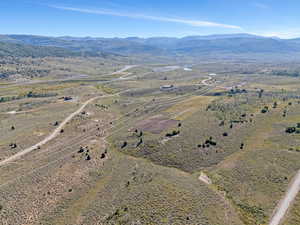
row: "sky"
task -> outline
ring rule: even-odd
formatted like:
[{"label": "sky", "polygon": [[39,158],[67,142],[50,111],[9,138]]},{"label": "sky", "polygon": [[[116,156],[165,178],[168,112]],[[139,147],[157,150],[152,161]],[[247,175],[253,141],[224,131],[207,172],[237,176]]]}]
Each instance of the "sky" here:
[{"label": "sky", "polygon": [[276,36],[282,38],[291,38],[300,37],[300,0],[294,0],[181,0],[153,0],[149,1],[139,0],[0,0],[0,34],[27,34],[51,36],[106,37],[167,37],[179,37],[197,35],[247,33],[265,36]]}]

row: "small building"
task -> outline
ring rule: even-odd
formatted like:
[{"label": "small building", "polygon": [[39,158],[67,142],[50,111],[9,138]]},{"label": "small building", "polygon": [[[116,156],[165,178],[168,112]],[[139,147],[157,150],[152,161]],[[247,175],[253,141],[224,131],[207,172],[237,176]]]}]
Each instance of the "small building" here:
[{"label": "small building", "polygon": [[169,91],[174,89],[175,88],[174,85],[164,85],[160,87],[160,90],[165,91]]}]

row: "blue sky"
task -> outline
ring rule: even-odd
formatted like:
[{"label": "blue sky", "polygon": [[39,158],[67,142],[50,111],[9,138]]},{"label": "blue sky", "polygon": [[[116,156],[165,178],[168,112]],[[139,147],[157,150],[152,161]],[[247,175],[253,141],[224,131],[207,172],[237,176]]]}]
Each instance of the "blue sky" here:
[{"label": "blue sky", "polygon": [[138,36],[142,37],[163,36],[181,37],[191,35],[201,35],[235,33],[249,33],[267,36],[278,36],[284,38],[300,37],[300,0],[294,0],[181,0],[153,0],[149,1],[135,0],[8,0],[0,0],[0,6],[1,34],[29,34],[59,36],[75,36],[114,37],[127,37]]}]

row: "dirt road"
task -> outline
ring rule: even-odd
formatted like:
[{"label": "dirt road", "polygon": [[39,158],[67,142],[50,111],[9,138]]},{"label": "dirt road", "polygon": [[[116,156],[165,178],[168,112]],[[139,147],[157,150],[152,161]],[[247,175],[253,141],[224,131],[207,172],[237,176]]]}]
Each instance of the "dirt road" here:
[{"label": "dirt road", "polygon": [[[221,86],[216,86],[217,88],[221,88],[226,90],[230,90],[236,88],[234,87],[239,87],[239,88],[245,85],[246,83],[247,82],[243,82],[234,86],[229,87]],[[214,86],[214,84],[212,83],[207,83],[212,80],[213,80],[213,77],[211,77],[216,75],[211,75],[210,77],[204,80],[202,80],[201,84],[207,86]]]},{"label": "dirt road", "polygon": [[284,217],[286,214],[293,201],[294,201],[297,195],[300,190],[300,170],[299,170],[294,178],[292,183],[289,187],[284,197],[280,202],[276,209],[274,214],[270,221],[269,225],[279,225],[283,221]]},{"label": "dirt road", "polygon": [[117,71],[112,73],[111,75],[114,75],[125,72],[130,69],[137,67],[137,65],[126,65],[128,66],[123,66],[125,67]]},{"label": "dirt road", "polygon": [[59,135],[63,127],[77,115],[82,112],[83,109],[89,104],[93,101],[100,98],[111,97],[116,95],[118,94],[113,94],[115,95],[105,95],[92,98],[85,102],[83,104],[78,110],[74,112],[64,119],[60,125],[48,136],[44,139],[38,143],[17,153],[14,155],[7,158],[0,162],[0,166],[3,166],[10,162],[14,161],[27,154],[37,149],[48,142],[53,139]]},{"label": "dirt road", "polygon": [[206,83],[214,78],[210,77],[209,78],[202,81],[201,83],[206,86],[212,86],[212,84]]}]

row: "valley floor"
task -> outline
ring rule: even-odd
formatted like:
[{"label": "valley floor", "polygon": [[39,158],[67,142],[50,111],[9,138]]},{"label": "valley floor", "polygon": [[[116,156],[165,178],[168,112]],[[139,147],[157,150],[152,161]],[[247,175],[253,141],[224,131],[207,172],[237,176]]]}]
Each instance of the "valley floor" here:
[{"label": "valley floor", "polygon": [[[104,73],[99,73],[90,68],[88,77],[56,81],[58,77],[46,77],[41,81],[25,84],[8,81],[0,85],[0,97],[3,96],[0,113],[0,224],[28,224],[92,224],[190,224],[225,225],[280,224],[270,222],[277,206],[300,168],[300,137],[298,131],[300,104],[300,92],[297,86],[300,82],[297,78],[285,78],[262,75],[228,74],[227,68],[209,64],[198,65],[189,70],[184,70],[185,66],[147,65],[129,66],[125,63],[110,68],[112,62],[103,62]],[[279,208],[284,224],[299,225],[299,201],[297,197],[286,214]],[[97,61],[81,61],[84,69]],[[295,127],[294,133],[286,132],[288,127]],[[60,63],[68,67],[70,62],[64,61]]]}]

